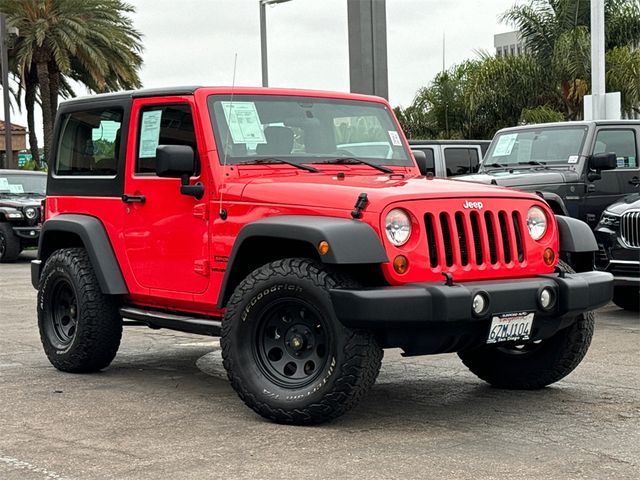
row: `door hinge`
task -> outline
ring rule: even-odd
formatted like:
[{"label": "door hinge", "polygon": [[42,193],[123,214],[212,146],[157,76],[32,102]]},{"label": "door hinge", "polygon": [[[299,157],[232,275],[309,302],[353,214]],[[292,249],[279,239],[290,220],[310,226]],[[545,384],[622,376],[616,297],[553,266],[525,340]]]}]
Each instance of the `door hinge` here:
[{"label": "door hinge", "polygon": [[194,217],[199,218],[200,218],[205,221],[209,220],[208,219],[208,205],[206,204],[199,204],[194,207],[193,213]]},{"label": "door hinge", "polygon": [[194,272],[197,274],[205,276],[209,276],[209,261],[207,260],[196,260],[194,263]]}]

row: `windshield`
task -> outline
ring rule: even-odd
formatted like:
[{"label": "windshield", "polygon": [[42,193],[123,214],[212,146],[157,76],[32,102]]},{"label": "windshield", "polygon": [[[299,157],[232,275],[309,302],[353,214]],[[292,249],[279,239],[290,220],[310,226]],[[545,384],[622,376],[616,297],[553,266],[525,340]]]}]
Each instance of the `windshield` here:
[{"label": "windshield", "polygon": [[494,139],[483,161],[483,167],[488,168],[504,166],[545,164],[556,165],[565,165],[577,163],[586,136],[587,128],[583,126],[573,127],[559,127],[538,128],[499,133]]},{"label": "windshield", "polygon": [[306,97],[282,96],[255,96],[243,95],[229,96],[211,95],[208,101],[218,147],[220,162],[231,164],[271,159],[279,159],[301,163],[320,163],[346,157],[362,159],[378,165],[413,166],[412,161],[403,143],[401,135],[388,109],[383,105],[369,102]]},{"label": "windshield", "polygon": [[15,194],[13,195],[28,194],[36,194],[45,196],[47,175],[25,174],[6,174],[0,173],[0,195]]}]

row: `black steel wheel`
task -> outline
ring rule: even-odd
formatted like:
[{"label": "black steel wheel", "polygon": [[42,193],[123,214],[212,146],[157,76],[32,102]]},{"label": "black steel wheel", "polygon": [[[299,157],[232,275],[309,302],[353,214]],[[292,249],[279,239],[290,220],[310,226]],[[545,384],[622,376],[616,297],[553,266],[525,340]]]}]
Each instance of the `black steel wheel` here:
[{"label": "black steel wheel", "polygon": [[49,337],[49,341],[58,345],[60,349],[64,349],[70,345],[74,338],[77,330],[77,322],[79,314],[78,309],[77,298],[72,285],[64,278],[58,278],[53,287],[53,291],[50,297],[46,315],[50,316],[45,332]]},{"label": "black steel wheel", "polygon": [[14,233],[10,224],[0,222],[0,263],[10,263],[15,262],[19,255],[21,250],[20,240]]},{"label": "black steel wheel", "polygon": [[257,413],[276,422],[298,424],[317,424],[338,417],[356,405],[374,383],[380,368],[382,352],[371,333],[346,329],[335,316],[329,294],[331,288],[355,286],[352,281],[309,259],[286,259],[273,262],[254,271],[238,285],[227,306],[223,321],[221,342],[224,365],[232,385],[242,400]]},{"label": "black steel wheel", "polygon": [[38,322],[42,344],[49,361],[59,370],[76,373],[95,372],[107,367],[116,355],[122,335],[122,321],[118,313],[118,300],[102,293],[87,253],[82,247],[56,250],[47,260],[41,274],[38,293]]},{"label": "black steel wheel", "polygon": [[328,359],[333,353],[330,349],[332,342],[326,321],[315,307],[307,302],[296,298],[284,298],[274,302],[259,316],[260,320],[255,325],[255,337],[256,341],[254,354],[256,362],[273,382],[285,388],[298,388],[307,385],[317,379],[324,369]]}]

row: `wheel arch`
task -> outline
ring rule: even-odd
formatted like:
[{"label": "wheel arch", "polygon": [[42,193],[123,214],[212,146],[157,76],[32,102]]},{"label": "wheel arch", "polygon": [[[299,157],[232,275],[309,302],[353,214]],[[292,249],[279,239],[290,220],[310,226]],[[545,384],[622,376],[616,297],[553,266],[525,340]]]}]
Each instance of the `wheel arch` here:
[{"label": "wheel arch", "polygon": [[564,202],[562,198],[557,194],[552,192],[542,191],[536,191],[536,193],[545,200],[552,210],[555,215],[561,215],[565,216],[569,215],[568,211]]},{"label": "wheel arch", "polygon": [[[101,289],[104,294],[120,295],[127,294],[128,290],[106,231],[101,221],[94,217],[88,215],[74,214],[62,214],[46,221],[43,226],[40,237],[38,251],[38,260],[42,266],[52,253],[59,249],[79,247],[84,248],[87,252]],[[39,269],[32,273],[32,282],[36,288],[39,280]]]},{"label": "wheel arch", "polygon": [[[219,294],[217,306],[223,308],[237,286],[250,272],[263,265],[282,258],[301,257],[314,259],[323,263],[332,264],[343,271],[350,272],[357,276],[365,276],[364,271],[375,275],[380,268],[380,264],[389,261],[378,236],[371,226],[360,221],[331,217],[291,216],[267,217],[246,225],[241,229],[234,243]],[[329,242],[329,251],[324,255],[319,255],[318,244],[322,241]]]}]

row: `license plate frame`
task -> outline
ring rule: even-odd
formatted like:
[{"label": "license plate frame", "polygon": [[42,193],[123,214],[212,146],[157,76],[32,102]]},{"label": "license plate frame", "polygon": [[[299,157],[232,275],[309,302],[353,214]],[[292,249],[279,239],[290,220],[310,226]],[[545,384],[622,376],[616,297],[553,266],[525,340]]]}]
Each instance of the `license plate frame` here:
[{"label": "license plate frame", "polygon": [[510,312],[493,316],[487,337],[486,344],[493,345],[507,342],[520,341],[530,341],[535,313],[531,312]]}]

